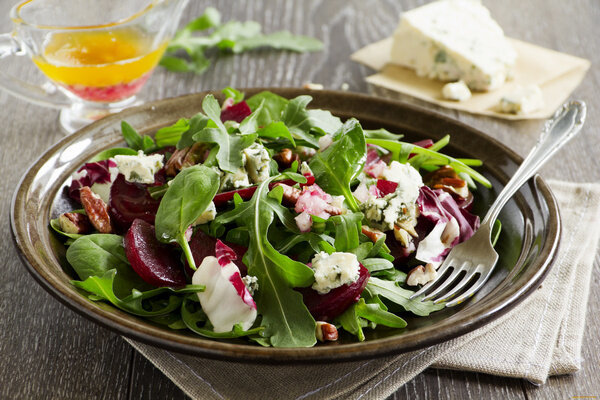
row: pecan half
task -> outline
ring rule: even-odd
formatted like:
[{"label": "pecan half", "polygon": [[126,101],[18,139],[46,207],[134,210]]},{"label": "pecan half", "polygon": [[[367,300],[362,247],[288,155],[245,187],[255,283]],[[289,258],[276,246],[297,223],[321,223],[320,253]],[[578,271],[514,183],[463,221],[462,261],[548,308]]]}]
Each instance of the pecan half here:
[{"label": "pecan half", "polygon": [[282,183],[275,183],[274,187],[280,186],[283,190],[283,194],[282,199],[284,204],[288,206],[295,206],[301,194],[301,190],[293,187],[289,185]]},{"label": "pecan half", "polygon": [[361,232],[365,235],[374,243],[375,243],[381,238],[386,236],[386,234],[380,230],[375,228],[372,228],[368,226],[364,225],[362,225],[361,230]]},{"label": "pecan half", "polygon": [[322,342],[327,341],[336,341],[338,338],[338,332],[336,327],[332,324],[322,321],[316,321],[316,339]]},{"label": "pecan half", "polygon": [[285,169],[290,168],[294,161],[299,161],[300,159],[299,155],[294,153],[291,149],[285,148],[278,153],[274,155],[273,159],[277,162],[280,169]]},{"label": "pecan half", "polygon": [[59,225],[62,231],[66,233],[75,234],[84,234],[88,233],[92,231],[92,226],[88,218],[85,214],[72,212],[68,212],[60,215],[58,219]]},{"label": "pecan half", "polygon": [[107,205],[99,196],[92,192],[88,186],[80,187],[80,199],[82,204],[91,223],[99,233],[111,233],[112,229]]},{"label": "pecan half", "polygon": [[461,179],[452,167],[447,165],[441,167],[437,170],[431,172],[425,176],[423,180],[425,184],[434,189],[441,189],[451,194],[454,193],[464,199],[468,198],[470,193],[466,183],[463,179]]},{"label": "pecan half", "polygon": [[433,280],[437,277],[437,272],[431,263],[427,263],[425,267],[421,265],[414,268],[409,272],[407,277],[406,284],[410,286],[423,285]]},{"label": "pecan half", "polygon": [[165,169],[167,176],[174,176],[180,171],[182,167],[187,154],[190,149],[191,148],[187,147],[186,148],[175,150],[171,156],[166,163]]}]

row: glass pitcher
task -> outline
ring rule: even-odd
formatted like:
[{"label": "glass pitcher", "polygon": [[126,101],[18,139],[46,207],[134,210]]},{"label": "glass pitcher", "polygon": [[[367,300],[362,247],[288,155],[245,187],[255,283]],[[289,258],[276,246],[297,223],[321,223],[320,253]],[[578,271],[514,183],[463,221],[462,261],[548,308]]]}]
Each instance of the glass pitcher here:
[{"label": "glass pitcher", "polygon": [[188,0],[69,0],[28,0],[13,7],[10,16],[14,24],[13,33],[0,34],[0,58],[27,55],[52,83],[37,86],[6,74],[0,67],[0,87],[14,95],[37,104],[61,109],[60,118],[61,126],[68,132],[72,132],[96,119],[136,103],[136,95],[152,73],[177,28],[178,22]]}]

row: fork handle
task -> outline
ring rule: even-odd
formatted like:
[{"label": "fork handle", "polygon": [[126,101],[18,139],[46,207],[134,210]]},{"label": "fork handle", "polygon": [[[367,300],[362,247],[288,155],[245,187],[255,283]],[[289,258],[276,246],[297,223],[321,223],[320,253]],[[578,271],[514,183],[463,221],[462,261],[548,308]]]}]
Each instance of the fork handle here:
[{"label": "fork handle", "polygon": [[582,101],[571,101],[562,105],[557,111],[554,116],[546,121],[540,137],[520,166],[493,203],[480,225],[491,225],[496,219],[500,211],[507,202],[526,181],[535,174],[544,163],[559,149],[580,131],[585,120],[586,114],[586,104]]}]

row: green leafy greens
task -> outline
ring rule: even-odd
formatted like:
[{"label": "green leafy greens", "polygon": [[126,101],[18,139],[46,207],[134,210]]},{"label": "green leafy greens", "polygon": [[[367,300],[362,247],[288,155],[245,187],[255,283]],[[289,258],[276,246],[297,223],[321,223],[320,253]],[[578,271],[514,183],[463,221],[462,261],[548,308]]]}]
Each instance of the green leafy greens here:
[{"label": "green leafy greens", "polygon": [[[220,12],[213,8],[207,8],[204,14],[189,23],[185,27],[178,31],[170,42],[159,64],[169,70],[177,72],[193,72],[201,75],[211,64],[207,54],[211,49],[216,49],[221,53],[229,52],[236,54],[259,48],[267,47],[279,50],[285,50],[297,52],[308,52],[321,50],[323,46],[322,42],[314,38],[298,35],[294,35],[287,31],[281,31],[268,34],[262,34],[260,24],[253,21],[241,22],[233,20],[222,24]],[[202,36],[194,34],[212,29],[212,33]],[[183,51],[184,55],[177,51]]]}]

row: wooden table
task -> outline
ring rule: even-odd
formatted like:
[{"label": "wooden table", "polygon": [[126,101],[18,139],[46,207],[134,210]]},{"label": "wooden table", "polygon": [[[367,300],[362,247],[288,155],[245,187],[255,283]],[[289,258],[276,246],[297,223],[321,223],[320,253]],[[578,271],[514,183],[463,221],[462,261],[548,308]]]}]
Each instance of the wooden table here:
[{"label": "wooden table", "polygon": [[[0,92],[0,162],[3,177],[0,181],[0,251],[3,261],[3,271],[0,283],[0,399],[153,399],[186,398],[180,390],[117,335],[86,320],[60,304],[35,283],[22,266],[11,238],[9,223],[10,201],[21,174],[42,152],[61,137],[56,111],[38,107]],[[326,88],[338,89],[347,82],[351,91],[366,92],[365,76],[371,72],[349,60],[350,54],[365,45],[390,35],[396,25],[400,12],[424,3],[420,0],[298,0],[202,0],[189,5],[184,20],[188,21],[210,4],[222,11],[225,19],[254,20],[261,22],[266,33],[281,29],[319,37],[326,44],[323,52],[302,55],[263,51],[237,56],[223,56],[202,76],[169,73],[158,69],[143,92],[147,99],[155,99],[228,86],[241,87],[266,86],[299,86],[307,82],[323,83]],[[544,168],[542,176],[575,181],[600,181],[600,68],[600,2],[593,0],[483,1],[509,36],[592,60],[593,67],[573,96],[588,102],[588,118],[583,133]],[[400,389],[392,398],[437,399],[569,399],[575,396],[600,396],[600,271],[594,271],[582,358],[582,370],[572,376],[554,377],[539,388],[525,381],[457,371],[428,370]],[[533,145],[542,122],[507,122],[440,109],[436,110],[472,125],[502,141],[522,155]],[[1,69],[29,79],[39,76],[28,60],[2,60]],[[16,0],[0,0],[0,31],[10,31],[8,12]]]}]

